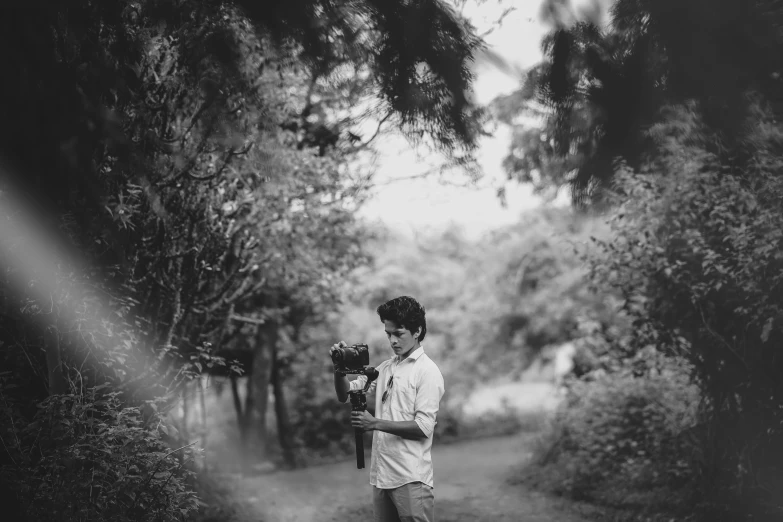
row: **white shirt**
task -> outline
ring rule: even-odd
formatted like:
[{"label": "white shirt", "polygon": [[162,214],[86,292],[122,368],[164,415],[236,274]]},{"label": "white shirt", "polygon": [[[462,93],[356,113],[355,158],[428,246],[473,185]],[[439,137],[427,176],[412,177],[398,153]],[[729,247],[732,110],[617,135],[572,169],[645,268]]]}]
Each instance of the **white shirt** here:
[{"label": "white shirt", "polygon": [[[431,452],[433,433],[440,401],[445,391],[443,376],[437,366],[424,352],[421,345],[401,361],[397,355],[381,363],[377,368],[379,376],[371,385],[368,391],[375,389],[375,418],[395,421],[415,421],[427,438],[416,440],[410,440],[378,430],[374,430],[370,471],[370,484],[382,489],[393,489],[411,482],[421,482],[434,488]],[[363,389],[368,377],[361,375],[350,383],[350,390]],[[385,402],[381,401],[390,378],[394,381]]]}]

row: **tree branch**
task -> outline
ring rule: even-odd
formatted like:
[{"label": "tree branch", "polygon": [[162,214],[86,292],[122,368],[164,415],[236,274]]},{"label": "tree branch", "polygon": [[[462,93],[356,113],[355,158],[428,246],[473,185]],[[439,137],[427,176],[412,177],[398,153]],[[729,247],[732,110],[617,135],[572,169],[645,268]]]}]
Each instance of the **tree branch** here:
[{"label": "tree branch", "polygon": [[481,39],[483,39],[487,36],[493,32],[501,25],[503,21],[511,12],[516,11],[516,7],[510,7],[503,10],[498,19],[493,22],[487,30],[477,36]]},{"label": "tree branch", "polygon": [[379,122],[377,128],[372,136],[361,144],[349,148],[348,153],[354,153],[367,148],[379,135],[381,131],[383,124],[392,116],[392,112],[388,112]]},{"label": "tree branch", "polygon": [[251,143],[242,150],[236,151],[235,147],[231,147],[228,151],[222,165],[214,174],[201,177],[190,173],[189,170],[186,174],[189,178],[198,181],[208,181],[214,179],[222,174],[233,158],[237,156],[246,154],[252,148],[253,144]]},{"label": "tree branch", "polygon": [[266,324],[266,320],[253,318],[233,314],[229,317],[232,320],[249,324],[258,325],[262,325]]}]

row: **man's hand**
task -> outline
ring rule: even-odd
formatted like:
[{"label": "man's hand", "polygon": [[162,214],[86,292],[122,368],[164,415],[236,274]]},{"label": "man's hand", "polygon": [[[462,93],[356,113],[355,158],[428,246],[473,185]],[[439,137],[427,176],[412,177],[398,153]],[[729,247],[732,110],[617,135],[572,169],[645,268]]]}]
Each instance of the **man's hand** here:
[{"label": "man's hand", "polygon": [[[335,350],[339,348],[343,348],[348,346],[347,345],[344,341],[340,341],[339,343],[335,344],[330,347],[330,358]],[[338,367],[334,366],[334,371],[337,372],[337,368]],[[343,372],[338,372],[342,375],[345,375],[341,373]]]},{"label": "man's hand", "polygon": [[364,431],[370,431],[375,429],[376,424],[377,420],[375,417],[365,410],[360,412],[356,411],[352,411],[351,416],[351,423],[354,428],[362,429]]},{"label": "man's hand", "polygon": [[[350,385],[345,373],[338,370],[337,366],[333,364],[334,378],[334,385],[338,401],[345,403],[348,399],[348,392],[350,388]],[[344,341],[341,341],[330,348],[330,357],[336,349],[347,346]]]}]

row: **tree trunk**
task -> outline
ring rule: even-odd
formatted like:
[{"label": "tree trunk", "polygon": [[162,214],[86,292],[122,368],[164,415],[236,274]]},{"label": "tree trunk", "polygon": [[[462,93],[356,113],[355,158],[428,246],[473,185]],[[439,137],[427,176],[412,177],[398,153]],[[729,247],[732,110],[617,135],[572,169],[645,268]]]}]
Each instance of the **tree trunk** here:
[{"label": "tree trunk", "polygon": [[245,409],[246,420],[250,424],[251,414],[255,419],[255,430],[257,437],[259,457],[263,460],[268,459],[266,437],[267,431],[266,420],[271,372],[270,347],[274,345],[277,334],[277,326],[271,322],[258,327],[252,374],[248,380],[248,391]]},{"label": "tree trunk", "polygon": [[189,431],[188,427],[190,404],[188,393],[188,382],[186,381],[182,383],[181,391],[182,403],[182,416],[180,426],[180,433],[183,441],[189,441]]},{"label": "tree trunk", "polygon": [[206,395],[205,388],[209,384],[204,382],[204,378],[209,379],[201,374],[197,379],[199,398],[201,413],[201,447],[205,449],[207,442],[207,435],[208,429],[207,422]]},{"label": "tree trunk", "polygon": [[271,378],[275,402],[274,406],[277,422],[277,429],[279,442],[282,450],[285,463],[291,468],[296,467],[295,453],[293,441],[293,431],[291,425],[284,393],[283,380],[277,352],[277,336],[275,336],[275,344],[269,347],[272,355],[272,373]]},{"label": "tree trunk", "polygon": [[243,448],[247,449],[246,446],[247,438],[246,419],[247,415],[243,410],[241,400],[239,394],[237,377],[233,375],[230,378],[233,403],[237,418],[238,427]]},{"label": "tree trunk", "polygon": [[[253,419],[255,414],[254,395],[254,388],[255,384],[252,377],[248,377],[246,384],[246,394],[244,408],[241,420],[241,427],[240,435],[243,446],[243,452],[247,455],[251,448],[250,444],[253,425]],[[245,458],[243,461],[246,473],[250,471],[249,467],[253,460],[249,458]],[[264,447],[265,438],[262,439],[262,452]]]},{"label": "tree trunk", "polygon": [[68,392],[68,383],[63,369],[60,345],[60,337],[58,329],[54,326],[49,326],[45,330],[43,334],[46,357],[48,376],[48,385],[49,395],[63,394]]}]

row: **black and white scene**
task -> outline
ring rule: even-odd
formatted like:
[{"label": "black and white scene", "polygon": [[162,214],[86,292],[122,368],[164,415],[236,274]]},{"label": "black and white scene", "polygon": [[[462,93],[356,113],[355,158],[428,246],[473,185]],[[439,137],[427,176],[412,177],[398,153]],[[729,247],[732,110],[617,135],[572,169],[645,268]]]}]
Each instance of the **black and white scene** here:
[{"label": "black and white scene", "polygon": [[783,522],[783,2],[776,0],[29,0],[0,7],[0,520],[19,522]]}]

